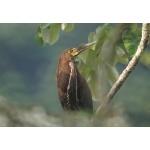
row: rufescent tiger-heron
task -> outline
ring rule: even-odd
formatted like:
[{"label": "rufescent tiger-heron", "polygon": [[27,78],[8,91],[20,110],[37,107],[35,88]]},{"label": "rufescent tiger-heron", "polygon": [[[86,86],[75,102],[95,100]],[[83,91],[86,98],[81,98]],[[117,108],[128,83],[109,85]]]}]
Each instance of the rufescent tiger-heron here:
[{"label": "rufescent tiger-heron", "polygon": [[68,112],[80,110],[82,111],[89,112],[91,115],[93,112],[93,108],[92,97],[90,89],[86,81],[80,73],[75,63],[74,57],[81,53],[83,51],[87,49],[91,46],[95,44],[95,42],[93,42],[86,44],[86,45],[75,48],[69,48],[64,51],[61,55],[59,59],[59,60],[56,73],[56,78],[58,90],[59,99],[63,108],[65,112]]}]

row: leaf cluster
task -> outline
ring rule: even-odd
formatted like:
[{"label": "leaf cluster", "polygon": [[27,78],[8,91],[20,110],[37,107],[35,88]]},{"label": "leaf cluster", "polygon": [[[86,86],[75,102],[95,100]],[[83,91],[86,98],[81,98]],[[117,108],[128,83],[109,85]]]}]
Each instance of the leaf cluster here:
[{"label": "leaf cluster", "polygon": [[35,38],[38,43],[43,46],[44,44],[49,43],[51,45],[53,45],[59,38],[59,31],[61,30],[67,32],[71,31],[72,29],[73,31],[74,25],[75,24],[69,23],[51,23],[53,24],[48,23],[44,23],[42,24],[38,27],[35,37]]},{"label": "leaf cluster", "polygon": [[93,98],[93,99],[97,100],[101,100],[105,94],[106,93],[105,89],[107,89],[107,81],[111,86],[115,83],[119,76],[119,72],[117,71],[116,64],[119,63],[127,64],[129,60],[129,58],[133,56],[136,51],[140,39],[141,33],[141,31],[139,27],[135,24],[118,24],[115,26],[113,26],[109,24],[104,24],[103,26],[99,26],[95,31],[96,32],[91,32],[88,37],[88,42],[97,41],[95,47],[88,51],[86,51],[79,55],[80,60],[79,65],[78,65],[81,71],[81,72],[88,82],[89,85],[92,92]]}]

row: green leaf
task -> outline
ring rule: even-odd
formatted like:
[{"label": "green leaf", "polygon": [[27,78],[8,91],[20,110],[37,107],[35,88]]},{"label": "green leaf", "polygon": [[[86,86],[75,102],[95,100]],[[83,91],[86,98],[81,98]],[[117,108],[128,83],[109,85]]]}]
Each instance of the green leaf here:
[{"label": "green leaf", "polygon": [[44,23],[40,24],[40,25],[38,29],[38,31],[35,38],[36,38],[37,42],[41,45],[45,45],[43,44],[48,43],[51,45],[53,45],[59,38],[59,32],[60,28],[64,31],[68,32],[72,30],[74,28],[74,24],[70,23],[61,23],[63,24],[59,23]]},{"label": "green leaf", "polygon": [[105,92],[106,87],[105,86],[105,82],[102,70],[101,69],[97,63],[95,71],[91,71],[87,80],[89,86],[92,94],[92,99],[96,101],[101,101],[103,98],[103,96],[106,91]]},{"label": "green leaf", "polygon": [[95,51],[100,51],[105,40],[106,36],[106,34],[104,30],[103,31],[101,26],[100,26],[96,29],[96,33],[94,37],[92,37],[94,38],[92,39],[97,41],[95,49],[97,50]]},{"label": "green leaf", "polygon": [[139,42],[139,40],[137,39],[133,39],[135,40],[124,40],[124,45],[130,57],[132,57],[135,53],[137,49]]},{"label": "green leaf", "polygon": [[119,76],[119,74],[116,68],[114,67],[116,66],[112,66],[106,63],[104,67],[105,68],[104,71],[106,79],[108,80],[111,86],[115,83]]},{"label": "green leaf", "polygon": [[53,23],[55,24],[51,24],[49,29],[46,28],[41,30],[42,36],[43,39],[45,43],[48,43],[52,45],[59,39],[59,32],[61,24],[57,23]]},{"label": "green leaf", "polygon": [[59,39],[59,32],[61,24],[57,23],[55,24],[53,24],[50,26],[48,38],[49,43],[52,45]]},{"label": "green leaf", "polygon": [[52,23],[42,23],[41,25],[40,23],[40,28],[43,29],[49,29],[51,24]]},{"label": "green leaf", "polygon": [[88,36],[88,42],[93,42],[94,40],[95,32],[91,32]]},{"label": "green leaf", "polygon": [[96,30],[96,33],[94,37],[93,36],[93,40],[97,41],[95,49],[96,50],[98,54],[100,54],[102,46],[103,46],[104,42],[108,37],[108,35],[109,35],[112,28],[109,24],[105,24],[101,27],[100,25]]},{"label": "green leaf", "polygon": [[88,66],[81,62],[78,64],[78,67],[80,71],[80,73],[83,75],[81,76],[85,76],[83,77],[87,80],[90,74],[91,70]]},{"label": "green leaf", "polygon": [[126,55],[125,51],[120,47],[117,47],[116,50],[116,60],[117,58],[115,65],[118,61],[124,64],[127,64],[129,60],[127,56]]},{"label": "green leaf", "polygon": [[70,32],[72,29],[73,31],[74,25],[73,23],[63,23],[61,24],[61,28],[63,31]]},{"label": "green leaf", "polygon": [[87,58],[86,64],[91,70],[95,70],[96,65],[97,61],[97,57],[96,56],[97,54],[95,50],[89,50],[89,52]]},{"label": "green leaf", "polygon": [[89,50],[86,50],[84,51],[77,56],[82,60],[85,65],[86,63],[86,61],[88,56]]},{"label": "green leaf", "polygon": [[48,33],[49,35],[48,31],[49,33],[49,29],[43,29],[42,28],[41,33],[44,43],[48,43],[47,38],[48,40]]},{"label": "green leaf", "polygon": [[137,26],[139,25],[136,24],[131,24],[131,25],[130,29],[128,29],[124,32],[123,39],[123,44],[126,49],[126,52],[127,50],[129,56],[132,57],[135,53],[139,44],[141,36],[141,28]]},{"label": "green leaf", "polygon": [[42,28],[38,27],[35,37],[36,41],[42,46],[44,45],[44,41],[42,37],[41,29]]},{"label": "green leaf", "polygon": [[131,31],[130,32],[136,37],[140,38],[141,36],[141,26],[137,26],[139,25],[137,23],[133,23],[132,25],[131,23]]}]

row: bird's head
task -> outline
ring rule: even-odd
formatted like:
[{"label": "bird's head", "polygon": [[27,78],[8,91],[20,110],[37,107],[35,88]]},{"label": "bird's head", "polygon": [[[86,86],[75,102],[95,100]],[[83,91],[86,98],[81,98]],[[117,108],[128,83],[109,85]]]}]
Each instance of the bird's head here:
[{"label": "bird's head", "polygon": [[73,57],[77,56],[79,54],[85,50],[86,50],[91,46],[95,44],[97,42],[91,42],[93,43],[89,43],[83,46],[82,46],[75,48],[70,48],[68,51],[69,54]]}]

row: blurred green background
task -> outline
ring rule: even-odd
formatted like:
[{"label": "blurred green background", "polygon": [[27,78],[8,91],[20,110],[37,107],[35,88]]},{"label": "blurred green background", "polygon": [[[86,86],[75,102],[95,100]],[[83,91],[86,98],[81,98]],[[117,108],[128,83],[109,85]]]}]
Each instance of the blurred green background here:
[{"label": "blurred green background", "polygon": [[[47,44],[43,47],[39,45],[35,40],[35,36],[36,30],[39,24],[0,24],[0,95],[3,96],[11,102],[27,107],[33,105],[37,104],[42,106],[50,112],[57,114],[59,114],[63,112],[59,102],[57,92],[55,79],[55,75],[57,63],[59,57],[62,51],[70,47],[78,46],[80,43],[87,42],[87,38],[89,33],[95,30],[100,24],[75,24],[75,29],[71,32],[60,32],[60,36],[59,40],[55,44],[51,46]],[[129,117],[129,119],[133,126],[150,126],[150,84],[149,79],[150,71],[144,67],[139,63],[119,91],[115,96],[111,104],[112,105],[117,104],[121,104]],[[125,66],[125,65],[118,64],[118,70],[121,72]]]}]

